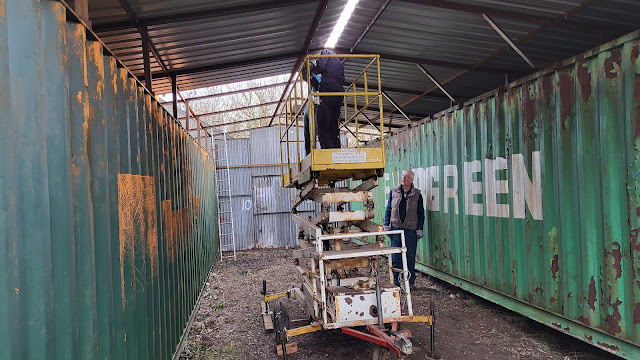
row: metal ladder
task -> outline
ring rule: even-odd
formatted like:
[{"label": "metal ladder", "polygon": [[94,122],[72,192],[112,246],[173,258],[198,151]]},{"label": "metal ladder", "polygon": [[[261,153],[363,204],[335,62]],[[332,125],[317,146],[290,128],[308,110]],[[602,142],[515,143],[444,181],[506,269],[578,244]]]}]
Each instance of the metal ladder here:
[{"label": "metal ladder", "polygon": [[220,259],[227,257],[223,253],[232,251],[234,261],[237,260],[234,230],[231,191],[230,171],[229,170],[226,133],[214,135],[212,154],[214,158],[217,183],[218,211],[219,232],[220,246]]}]

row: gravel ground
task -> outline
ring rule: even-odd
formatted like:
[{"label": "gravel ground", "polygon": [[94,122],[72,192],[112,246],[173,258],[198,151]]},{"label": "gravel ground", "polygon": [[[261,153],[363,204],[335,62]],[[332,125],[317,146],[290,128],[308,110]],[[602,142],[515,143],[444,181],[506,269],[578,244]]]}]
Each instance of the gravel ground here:
[{"label": "gravel ground", "polygon": [[[281,292],[298,286],[293,263],[291,249],[264,249],[238,252],[237,262],[230,259],[217,262],[213,268],[203,294],[200,307],[192,325],[181,359],[277,359],[274,350],[274,335],[264,331],[260,308],[262,279],[267,279],[267,293]],[[436,306],[436,354],[443,360],[499,359],[566,360],[620,359],[584,343],[442,282],[418,274],[416,284],[418,288],[412,295],[414,314],[429,314],[429,299],[433,296]],[[376,345],[341,334],[339,330],[302,335],[294,339],[300,345],[298,353],[291,355],[287,359],[372,359]],[[429,342],[429,327],[424,324],[403,324],[400,328],[406,328],[412,331],[414,352],[408,359],[425,359]],[[292,319],[308,318],[303,309],[295,300],[285,300]]]}]

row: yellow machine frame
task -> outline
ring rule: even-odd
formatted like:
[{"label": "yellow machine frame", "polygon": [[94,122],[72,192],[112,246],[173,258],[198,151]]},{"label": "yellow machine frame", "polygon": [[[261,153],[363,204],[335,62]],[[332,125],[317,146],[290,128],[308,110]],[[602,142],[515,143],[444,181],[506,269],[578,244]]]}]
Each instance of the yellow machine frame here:
[{"label": "yellow machine frame", "polygon": [[[307,55],[297,75],[286,101],[284,115],[280,117],[280,145],[282,183],[284,187],[299,187],[313,179],[317,179],[319,185],[324,185],[337,181],[350,178],[356,180],[368,178],[376,174],[381,175],[385,165],[384,141],[383,100],[381,89],[380,64],[380,56],[363,54],[351,55],[335,54],[337,55]],[[315,149],[315,103],[309,99],[321,96],[344,96],[345,120],[339,124],[339,129],[347,131],[355,140],[355,147],[338,149]],[[311,60],[320,58],[363,59],[370,61],[344,92],[310,92],[311,88],[303,80],[302,72],[306,71],[307,79],[311,77]],[[309,120],[311,139],[311,152],[302,157],[304,139],[300,139],[299,130],[302,126],[302,119],[306,104],[309,104]],[[378,103],[380,126],[375,125],[364,115],[363,111],[373,106]],[[375,147],[362,147],[365,136],[374,136],[380,140]],[[369,85],[370,77],[369,73],[375,71],[376,91],[371,91]],[[366,125],[374,128],[374,133],[361,132]],[[353,98],[352,111],[346,101]],[[364,83],[358,90],[357,82],[362,79]],[[358,102],[363,100],[364,104],[358,107]],[[295,129],[292,135],[290,129]]]}]

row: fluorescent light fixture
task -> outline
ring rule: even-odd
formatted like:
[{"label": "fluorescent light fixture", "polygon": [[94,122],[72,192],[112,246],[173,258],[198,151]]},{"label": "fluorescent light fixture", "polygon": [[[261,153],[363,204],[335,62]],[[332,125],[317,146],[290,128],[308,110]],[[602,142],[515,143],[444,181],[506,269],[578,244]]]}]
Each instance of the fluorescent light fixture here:
[{"label": "fluorescent light fixture", "polygon": [[354,10],[358,0],[349,0],[344,9],[332,32],[325,45],[325,48],[334,48],[346,25]]}]

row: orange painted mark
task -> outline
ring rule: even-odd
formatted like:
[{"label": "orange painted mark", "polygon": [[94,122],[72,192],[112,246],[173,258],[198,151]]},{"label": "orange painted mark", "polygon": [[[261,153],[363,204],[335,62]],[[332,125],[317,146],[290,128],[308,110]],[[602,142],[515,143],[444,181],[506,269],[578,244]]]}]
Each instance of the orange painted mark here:
[{"label": "orange painted mark", "polygon": [[[5,17],[5,0],[0,0],[0,17]],[[1,23],[3,19],[0,19],[0,23]]]},{"label": "orange painted mark", "polygon": [[[153,177],[127,174],[118,174],[118,204],[119,226],[120,260],[122,303],[123,309],[128,299],[135,295],[137,285],[146,286],[149,278],[153,279],[157,275],[158,265],[158,249],[157,242],[155,197]],[[136,267],[136,252],[143,252],[144,265],[142,269]],[[125,283],[131,284],[135,290],[126,291]],[[127,264],[132,271],[124,272]],[[150,273],[146,273],[146,269],[150,269]],[[149,266],[145,266],[148,260]]]},{"label": "orange painted mark", "polygon": [[[184,208],[176,210],[171,210],[171,200],[167,200],[163,201],[161,206],[162,210],[162,215],[165,225],[165,230],[166,248],[168,259],[170,263],[174,262],[178,251],[184,251],[190,243],[192,233],[197,230],[199,223],[200,201],[200,196],[192,197],[192,208],[188,206]],[[192,221],[192,213],[191,209],[193,209],[193,224]],[[182,244],[182,249],[177,248]]]}]

